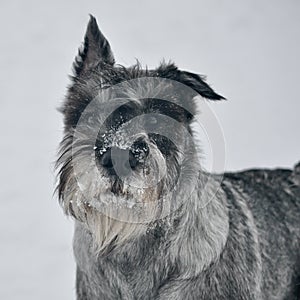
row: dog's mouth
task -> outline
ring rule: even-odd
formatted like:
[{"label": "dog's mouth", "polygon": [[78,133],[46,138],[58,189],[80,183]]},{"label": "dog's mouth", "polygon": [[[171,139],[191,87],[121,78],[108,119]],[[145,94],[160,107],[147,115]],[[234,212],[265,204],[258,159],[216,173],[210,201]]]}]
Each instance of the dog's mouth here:
[{"label": "dog's mouth", "polygon": [[159,217],[162,209],[164,200],[163,193],[163,182],[160,182],[152,187],[137,187],[132,184],[128,184],[128,181],[124,181],[120,178],[116,176],[111,176],[108,178],[103,178],[98,190],[95,190],[95,194],[88,196],[87,201],[89,207],[102,214],[118,220],[135,223],[136,222],[140,223],[149,222]]},{"label": "dog's mouth", "polygon": [[162,182],[160,182],[156,185],[152,187],[137,187],[129,184],[125,181],[116,176],[111,178],[110,179],[110,184],[108,190],[107,188],[107,193],[111,193],[115,196],[125,199],[131,203],[146,203],[158,200],[162,195]]},{"label": "dog's mouth", "polygon": [[125,196],[129,194],[124,191],[124,185],[122,181],[119,177],[115,177],[117,178],[112,178],[111,191],[112,193],[118,196],[120,195],[124,195]]},{"label": "dog's mouth", "polygon": [[[108,163],[103,161],[100,165],[98,158],[98,172],[99,188],[96,192],[90,203],[92,207],[99,211],[104,211],[108,214],[116,217],[128,220],[151,220],[161,210],[160,208],[164,199],[163,195],[164,179],[166,172],[166,167],[164,158],[157,148],[153,144],[146,147],[143,143],[142,151],[138,151],[140,160],[132,166],[124,150],[120,151],[121,155],[116,158],[111,153],[109,158],[111,161]],[[107,157],[101,155],[100,159],[108,159]],[[105,168],[102,164],[106,163]]]}]

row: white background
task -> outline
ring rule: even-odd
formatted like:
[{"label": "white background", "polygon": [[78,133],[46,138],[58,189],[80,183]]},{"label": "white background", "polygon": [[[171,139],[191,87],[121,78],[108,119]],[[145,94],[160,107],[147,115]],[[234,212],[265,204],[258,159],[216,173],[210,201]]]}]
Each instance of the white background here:
[{"label": "white background", "polygon": [[300,101],[299,96],[300,62],[300,2],[295,0],[277,1],[262,1],[258,0],[240,1],[227,0],[191,1],[98,1],[6,1],[0,1],[0,32],[1,44],[0,67],[1,98],[0,121],[1,152],[0,227],[1,240],[0,251],[0,299],[74,299],[74,266],[71,247],[72,231],[72,222],[64,217],[53,194],[54,186],[53,164],[57,147],[62,134],[61,116],[56,110],[63,100],[73,59],[82,40],[88,19],[88,12],[96,16],[101,29],[108,38],[114,51],[117,62],[127,65],[133,64],[136,57],[144,64],[154,68],[163,58],[175,61],[180,68],[194,72],[208,75],[208,82],[229,101],[213,104],[224,131],[227,151],[227,171],[253,167],[291,167],[300,157],[299,120]]}]

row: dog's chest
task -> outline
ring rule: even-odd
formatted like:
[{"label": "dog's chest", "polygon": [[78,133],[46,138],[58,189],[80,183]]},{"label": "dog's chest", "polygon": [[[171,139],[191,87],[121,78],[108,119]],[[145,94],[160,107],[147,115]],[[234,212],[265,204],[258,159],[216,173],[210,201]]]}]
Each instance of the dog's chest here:
[{"label": "dog's chest", "polygon": [[133,245],[124,251],[118,251],[96,257],[91,251],[92,240],[90,235],[84,230],[82,226],[77,226],[74,238],[74,252],[77,265],[80,271],[84,273],[87,286],[93,286],[93,292],[97,295],[110,295],[111,299],[155,299],[159,289],[163,285],[167,282],[172,270],[171,264],[166,262],[158,244],[146,242],[142,243],[145,247],[141,247],[141,242],[139,247]]},{"label": "dog's chest", "polygon": [[132,299],[153,299],[163,282],[167,280],[169,266],[163,266],[163,262],[157,259],[158,254],[154,256],[138,253],[134,254],[133,252],[130,258],[126,255],[114,257],[103,262],[106,267],[110,267],[111,272],[114,272],[114,276],[119,279],[117,280],[120,284],[119,287],[124,295],[130,293],[132,294]]}]

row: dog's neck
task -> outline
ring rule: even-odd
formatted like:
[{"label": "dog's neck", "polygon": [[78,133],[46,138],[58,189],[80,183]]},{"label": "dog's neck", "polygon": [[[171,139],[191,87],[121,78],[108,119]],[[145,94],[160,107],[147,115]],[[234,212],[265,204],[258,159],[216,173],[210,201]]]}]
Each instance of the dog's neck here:
[{"label": "dog's neck", "polygon": [[117,247],[109,249],[101,253],[95,253],[93,245],[93,236],[83,223],[76,222],[74,244],[74,251],[77,262],[82,270],[93,268],[102,260],[118,260],[118,265],[126,264],[133,268],[138,265],[142,266],[146,260],[148,264],[156,260],[156,255],[163,255],[165,259],[164,263],[171,268],[181,269],[180,274],[181,278],[189,278],[195,276],[207,268],[212,262],[217,260],[220,255],[227,240],[229,223],[227,208],[223,200],[227,198],[222,190],[218,190],[218,182],[211,178],[206,183],[205,189],[206,193],[202,193],[203,188],[203,178],[198,181],[200,186],[196,188],[186,203],[184,203],[179,212],[174,214],[173,220],[160,221],[163,223],[157,222],[155,227],[150,229],[144,224],[139,224],[141,234],[133,239],[130,239]]},{"label": "dog's neck", "polygon": [[174,261],[178,260],[187,277],[195,276],[207,268],[212,262],[217,260],[223,249],[227,240],[229,228],[228,211],[225,201],[226,197],[222,189],[219,189],[219,183],[211,177],[207,177],[205,174],[201,174],[202,178],[198,181],[199,185],[189,199],[190,203],[186,203],[186,209],[183,209],[184,213],[180,219],[177,230],[182,232],[179,234],[174,233],[170,238],[171,247],[170,248],[170,258]]}]

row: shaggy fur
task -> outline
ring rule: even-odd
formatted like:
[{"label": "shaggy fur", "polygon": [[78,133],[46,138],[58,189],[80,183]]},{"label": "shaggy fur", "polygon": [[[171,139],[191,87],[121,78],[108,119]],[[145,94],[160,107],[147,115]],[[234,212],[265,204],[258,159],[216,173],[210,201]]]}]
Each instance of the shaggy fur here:
[{"label": "shaggy fur", "polygon": [[[85,37],[84,44],[74,62],[74,75],[61,111],[64,115],[65,136],[61,144],[57,167],[59,171],[58,195],[65,212],[75,218],[74,252],[77,265],[76,290],[78,300],[89,299],[188,299],[221,300],[236,299],[295,300],[300,298],[300,163],[293,170],[252,170],[236,173],[226,173],[222,176],[207,174],[201,170],[193,143],[187,136],[193,135],[191,124],[195,110],[194,96],[198,95],[215,101],[223,99],[198,75],[180,70],[173,64],[162,63],[156,70],[143,70],[139,64],[129,68],[116,65],[108,42],[99,30],[95,19],[91,17]],[[144,127],[134,126],[135,141],[131,146],[121,144],[118,134],[122,137],[122,127],[134,117],[152,113],[168,116],[183,126],[171,128],[176,140],[176,144],[159,134],[147,134]],[[117,177],[111,165],[112,148],[116,148],[121,158],[123,147],[128,148],[130,168],[140,184],[145,178],[145,170],[161,173],[164,165],[167,174],[158,185],[145,188],[143,192]],[[89,104],[101,93],[118,84],[125,84],[125,89],[105,93],[107,98],[130,99],[129,103],[123,104],[104,121],[89,108]],[[120,200],[125,203],[118,213],[118,218],[111,214],[112,203]],[[78,125],[88,109],[88,124],[82,128]],[[177,89],[174,95],[174,81],[189,88]],[[132,78],[144,83],[144,78],[148,79],[147,84],[130,84]],[[127,205],[131,201],[141,208],[138,212]],[[99,206],[102,201],[109,202],[104,208]],[[90,164],[90,156],[96,161],[96,165]],[[165,79],[163,87],[158,79]],[[164,101],[169,96],[172,101]],[[134,156],[138,150],[140,157]],[[153,90],[157,96],[153,98]]]}]

